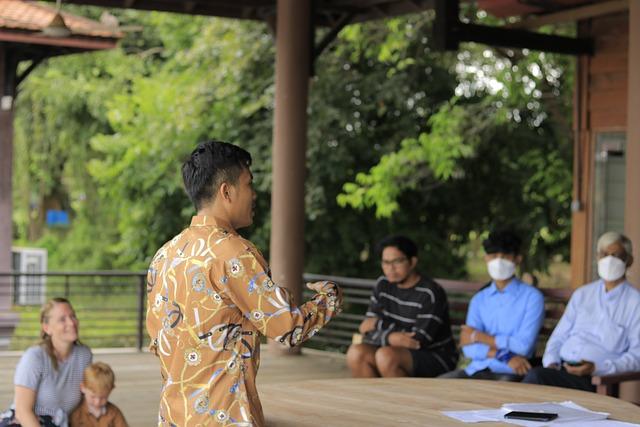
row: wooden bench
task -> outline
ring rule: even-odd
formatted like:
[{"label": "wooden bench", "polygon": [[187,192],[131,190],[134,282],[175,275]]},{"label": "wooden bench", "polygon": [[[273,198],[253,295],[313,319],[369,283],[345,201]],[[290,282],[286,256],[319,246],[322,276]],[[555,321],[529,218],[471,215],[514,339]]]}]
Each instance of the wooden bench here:
[{"label": "wooden bench", "polygon": [[[364,318],[376,280],[335,276],[330,276],[311,274],[304,274],[305,282],[325,280],[335,281],[341,285],[344,295],[344,311],[318,334],[311,341],[323,346],[337,349],[344,352],[353,341],[354,335],[358,335],[358,327]],[[448,297],[450,317],[454,337],[458,342],[461,325],[465,323],[468,306],[471,298],[485,283],[440,279],[435,279],[445,290]],[[561,289],[541,288],[545,301],[545,319],[536,344],[536,357],[541,359],[548,339],[564,311],[566,305],[572,293],[573,289]],[[613,375],[592,377],[592,383],[596,388],[597,393],[615,397],[619,397],[619,383],[629,381],[640,380],[640,372]],[[305,296],[311,296],[311,291],[305,290]]]}]

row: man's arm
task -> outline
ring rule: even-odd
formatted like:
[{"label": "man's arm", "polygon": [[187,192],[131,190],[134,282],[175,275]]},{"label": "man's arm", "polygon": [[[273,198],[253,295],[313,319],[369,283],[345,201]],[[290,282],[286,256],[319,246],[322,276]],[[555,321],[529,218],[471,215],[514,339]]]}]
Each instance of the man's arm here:
[{"label": "man's arm", "polygon": [[[465,357],[475,360],[483,360],[489,357],[493,357],[496,353],[491,354],[490,351],[493,350],[490,345],[477,341],[477,335],[485,328],[481,318],[481,307],[480,294],[476,294],[471,300],[469,306],[467,315],[466,324],[462,326],[460,337],[460,345],[462,348]],[[473,330],[478,331],[474,336],[473,334]],[[468,330],[465,326],[469,326]]]},{"label": "man's arm", "polygon": [[416,349],[420,347],[419,343],[415,338],[415,333],[409,332],[397,331],[394,322],[388,323],[386,327],[382,329],[383,321],[386,317],[383,313],[383,308],[380,302],[380,291],[381,282],[379,281],[376,285],[370,298],[370,303],[366,314],[367,318],[362,322],[359,328],[360,332],[364,334],[364,342],[376,346],[388,346],[386,345]]},{"label": "man's arm", "polygon": [[636,307],[627,331],[629,343],[629,347],[627,351],[623,353],[620,357],[610,360],[605,360],[602,366],[594,366],[594,375],[608,375],[626,372],[633,372],[640,371],[640,307]]},{"label": "man's arm", "polygon": [[461,326],[461,334],[460,336],[461,346],[471,345],[475,343],[487,345],[490,349],[495,349],[497,348],[494,336],[490,335],[472,327],[466,324]]},{"label": "man's arm", "polygon": [[273,282],[252,252],[247,250],[235,258],[227,260],[224,264],[224,275],[227,279],[221,290],[225,295],[229,297],[246,318],[264,335],[286,345],[293,346],[299,344],[312,336],[330,320],[339,311],[342,301],[341,291],[334,282],[316,282],[307,286],[317,292],[310,300],[297,307],[293,303],[292,299],[288,291]]},{"label": "man's arm", "polygon": [[547,342],[544,353],[542,363],[544,367],[559,367],[561,362],[560,351],[563,344],[569,337],[569,335],[574,325],[577,313],[577,308],[580,303],[580,293],[576,291],[570,299],[561,318],[557,324]]},{"label": "man's arm", "polygon": [[370,297],[370,301],[369,306],[366,313],[366,317],[361,323],[359,327],[359,332],[362,334],[375,330],[377,327],[378,320],[383,319],[382,311],[382,307],[379,301],[379,292],[380,282],[378,282],[374,288]]},{"label": "man's arm", "polygon": [[362,334],[366,333],[375,329],[377,323],[379,319],[376,317],[366,317],[361,323],[359,327],[359,332]]},{"label": "man's arm", "polygon": [[423,348],[433,343],[439,332],[444,327],[450,328],[449,324],[445,325],[445,319],[448,313],[448,303],[445,291],[438,286],[433,288],[431,293],[427,294],[431,300],[423,304],[423,311],[416,316],[416,323],[412,329],[415,333],[415,337],[419,342],[421,347]]},{"label": "man's arm", "polygon": [[162,327],[158,318],[154,311],[158,309],[160,303],[167,300],[155,289],[158,278],[158,271],[162,271],[163,265],[167,259],[163,256],[164,246],[155,254],[147,271],[146,285],[147,291],[146,326],[147,332],[150,338],[149,351],[158,357],[158,344],[157,340],[159,331]]},{"label": "man's arm", "polygon": [[525,307],[525,313],[522,320],[515,333],[508,335],[498,335],[494,336],[495,346],[498,350],[504,350],[522,356],[528,357],[535,348],[536,340],[544,319],[544,298],[541,292],[536,290],[530,294]]},{"label": "man's arm", "polygon": [[388,319],[383,312],[382,304],[380,303],[381,281],[376,284],[370,300],[370,304],[366,314],[367,318],[360,324],[360,331],[365,335],[364,342],[368,344],[379,346],[390,346],[401,347],[411,349],[419,349],[420,345],[415,332],[398,331],[394,322],[386,322],[387,326],[383,329],[383,321]]}]

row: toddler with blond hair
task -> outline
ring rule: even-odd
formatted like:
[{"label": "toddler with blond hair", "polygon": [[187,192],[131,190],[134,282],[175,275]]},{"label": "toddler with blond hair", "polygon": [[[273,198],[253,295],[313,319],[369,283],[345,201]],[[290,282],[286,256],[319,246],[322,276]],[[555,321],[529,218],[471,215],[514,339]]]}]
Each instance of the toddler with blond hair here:
[{"label": "toddler with blond hair", "polygon": [[84,372],[84,378],[80,386],[84,398],[80,405],[75,409],[71,415],[70,422],[70,427],[129,427],[121,411],[114,405],[108,401],[109,395],[115,386],[115,376],[112,369],[106,363],[100,362],[96,362],[87,367]]}]

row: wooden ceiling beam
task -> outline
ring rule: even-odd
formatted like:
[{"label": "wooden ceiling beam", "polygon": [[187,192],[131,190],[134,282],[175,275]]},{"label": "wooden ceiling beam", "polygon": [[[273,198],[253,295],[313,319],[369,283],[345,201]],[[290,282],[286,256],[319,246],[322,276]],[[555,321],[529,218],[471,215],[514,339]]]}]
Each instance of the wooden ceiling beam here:
[{"label": "wooden ceiling beam", "polygon": [[404,0],[325,0],[322,4],[329,6],[346,6],[356,8],[365,9],[373,7],[378,5],[385,4],[402,2]]},{"label": "wooden ceiling beam", "polygon": [[[90,5],[108,8],[125,8],[152,11],[151,10],[222,17],[227,18],[264,20],[265,10],[275,10],[277,0],[189,0],[185,1],[175,0],[63,0],[68,4]],[[330,27],[345,14],[355,14],[354,22],[362,22],[370,20],[391,17],[433,8],[434,0],[317,0],[317,25]],[[55,0],[45,0],[51,2]]]},{"label": "wooden ceiling beam", "polygon": [[505,27],[517,29],[535,29],[545,25],[555,24],[569,22],[573,22],[598,16],[626,11],[629,9],[629,0],[616,0],[606,2],[598,3],[546,14],[533,16],[526,18],[514,23],[506,25]]},{"label": "wooden ceiling beam", "polygon": [[436,46],[441,50],[457,50],[460,42],[475,42],[495,46],[537,50],[547,52],[577,55],[592,55],[594,51],[594,39],[582,38],[575,38],[538,33],[524,30],[466,23],[461,22],[459,16],[459,0],[436,0],[436,20],[434,26],[434,31]]},{"label": "wooden ceiling beam", "polygon": [[49,46],[53,46],[70,48],[83,50],[96,50],[111,49],[117,46],[117,39],[101,39],[99,40],[85,37],[61,38],[49,37],[34,33],[18,32],[6,30],[0,30],[0,42],[32,44],[39,44]]}]

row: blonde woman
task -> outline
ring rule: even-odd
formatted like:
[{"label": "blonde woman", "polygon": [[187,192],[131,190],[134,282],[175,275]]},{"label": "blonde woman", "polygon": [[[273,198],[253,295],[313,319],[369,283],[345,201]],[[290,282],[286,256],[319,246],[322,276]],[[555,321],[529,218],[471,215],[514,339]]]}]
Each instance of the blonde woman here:
[{"label": "blonde woman", "polygon": [[27,349],[17,365],[14,379],[15,391],[14,404],[10,410],[0,416],[0,427],[13,427],[17,426],[28,427],[67,427],[69,415],[81,401],[80,385],[83,378],[83,371],[92,362],[92,354],[89,348],[78,342],[78,321],[70,302],[63,298],[53,298],[44,304],[41,311],[41,332],[42,340],[40,344]]}]

